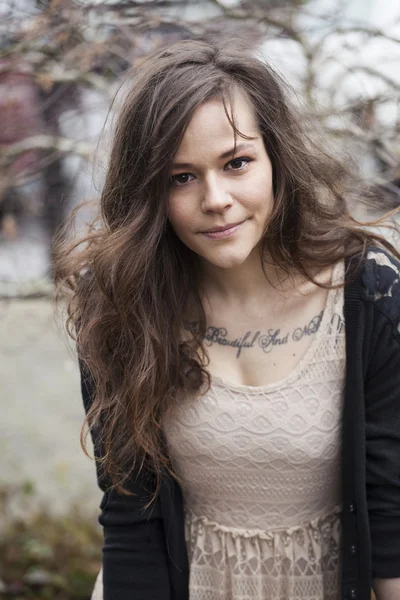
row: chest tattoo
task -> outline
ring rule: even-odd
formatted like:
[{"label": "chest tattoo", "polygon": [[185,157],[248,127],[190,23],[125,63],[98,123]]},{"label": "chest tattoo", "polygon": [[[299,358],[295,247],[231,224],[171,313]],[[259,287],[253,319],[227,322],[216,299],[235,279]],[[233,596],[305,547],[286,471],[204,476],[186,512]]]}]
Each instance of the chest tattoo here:
[{"label": "chest tattoo", "polygon": [[[318,331],[323,315],[323,310],[318,315],[314,316],[307,324],[297,327],[291,331],[283,331],[279,328],[271,328],[266,332],[249,330],[239,337],[232,337],[226,327],[219,327],[212,325],[207,328],[204,340],[206,346],[211,346],[214,344],[230,347],[236,349],[236,358],[239,359],[243,350],[251,348],[259,348],[263,353],[270,354],[276,347],[293,342],[299,342],[305,337],[314,335]],[[331,325],[339,332],[344,326],[343,320],[338,315],[334,315]],[[197,332],[198,325],[195,321],[186,323],[185,328],[190,331]]]}]

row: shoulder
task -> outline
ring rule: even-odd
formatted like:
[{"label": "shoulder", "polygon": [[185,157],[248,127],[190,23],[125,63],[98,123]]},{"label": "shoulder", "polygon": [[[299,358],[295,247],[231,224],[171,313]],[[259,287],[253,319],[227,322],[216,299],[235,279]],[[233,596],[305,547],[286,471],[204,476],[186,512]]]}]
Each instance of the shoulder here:
[{"label": "shoulder", "polygon": [[382,299],[393,297],[400,292],[400,262],[392,255],[387,251],[377,247],[368,249],[363,266],[363,284],[368,297],[378,303]]},{"label": "shoulder", "polygon": [[398,331],[400,319],[400,261],[386,250],[378,247],[372,247],[368,249],[363,262],[361,273],[361,283],[363,291],[363,296],[366,301],[372,302],[376,310],[383,314],[392,321]]}]

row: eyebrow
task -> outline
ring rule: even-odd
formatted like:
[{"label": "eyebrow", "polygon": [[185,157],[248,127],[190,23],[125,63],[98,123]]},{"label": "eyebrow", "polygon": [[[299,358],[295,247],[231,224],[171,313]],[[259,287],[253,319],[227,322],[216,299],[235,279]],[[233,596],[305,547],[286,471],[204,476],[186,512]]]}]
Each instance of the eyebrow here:
[{"label": "eyebrow", "polygon": [[[219,159],[225,159],[231,157],[238,153],[246,150],[255,149],[255,147],[253,144],[245,143],[236,144],[236,148],[232,147],[232,148],[222,153],[219,157]],[[172,169],[189,169],[195,166],[191,163],[185,163],[181,162],[179,163],[173,163]]]}]

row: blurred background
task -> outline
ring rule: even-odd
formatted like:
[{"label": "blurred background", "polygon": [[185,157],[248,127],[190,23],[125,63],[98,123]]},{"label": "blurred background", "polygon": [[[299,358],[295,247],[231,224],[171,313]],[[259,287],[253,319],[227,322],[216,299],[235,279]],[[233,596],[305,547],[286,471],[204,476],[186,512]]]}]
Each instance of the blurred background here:
[{"label": "blurred background", "polygon": [[[94,465],[82,452],[78,439],[83,415],[74,349],[55,320],[52,299],[52,237],[75,205],[90,199],[95,206],[103,180],[108,144],[105,123],[110,103],[127,69],[157,47],[204,33],[245,35],[261,48],[265,56],[292,85],[309,122],[321,129],[327,146],[358,164],[364,179],[377,194],[373,203],[352,202],[351,210],[360,218],[374,217],[400,204],[400,3],[373,0],[61,0],[0,0],[0,388],[1,392],[0,447],[0,598],[88,599],[100,563],[101,533],[97,521],[100,493],[96,486]],[[77,220],[78,231],[85,227],[94,210],[84,209]]]}]

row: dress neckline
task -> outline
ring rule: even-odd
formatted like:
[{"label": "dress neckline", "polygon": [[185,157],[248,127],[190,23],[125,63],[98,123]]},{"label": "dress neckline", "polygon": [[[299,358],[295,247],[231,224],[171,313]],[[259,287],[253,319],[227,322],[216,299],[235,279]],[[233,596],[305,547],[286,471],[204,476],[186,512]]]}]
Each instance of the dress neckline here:
[{"label": "dress neckline", "polygon": [[[234,391],[238,391],[248,393],[256,393],[275,390],[290,384],[301,377],[302,374],[311,363],[316,360],[316,356],[319,345],[322,338],[332,317],[333,309],[338,300],[339,295],[343,295],[343,288],[331,288],[328,292],[320,325],[311,343],[302,357],[295,367],[285,377],[273,382],[259,386],[255,386],[239,384],[232,382],[221,376],[214,375],[210,374],[211,380],[211,387],[216,386],[220,386]],[[331,279],[333,285],[343,282],[344,265],[342,260],[334,266]]]}]

